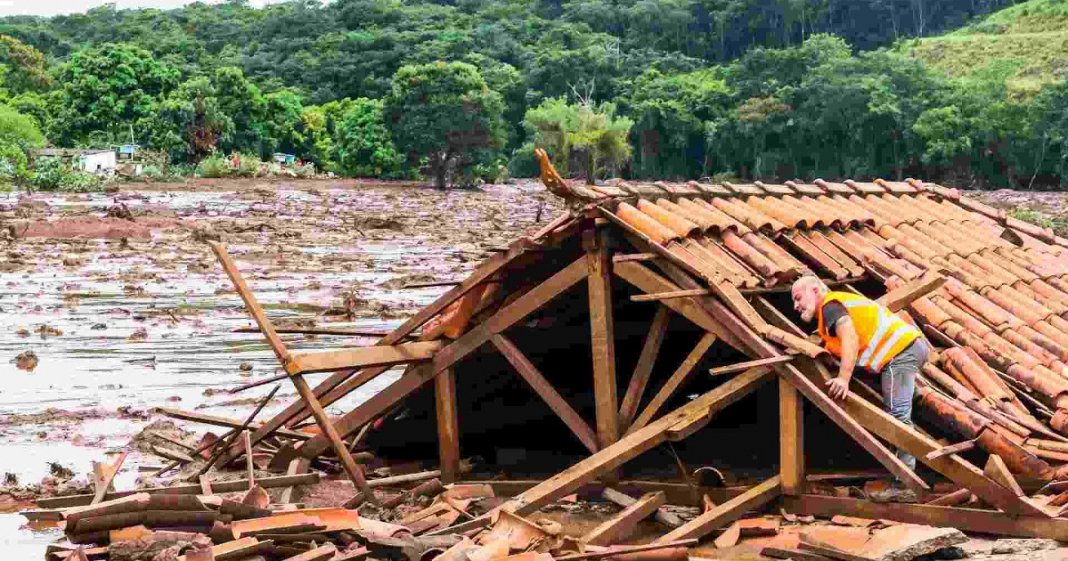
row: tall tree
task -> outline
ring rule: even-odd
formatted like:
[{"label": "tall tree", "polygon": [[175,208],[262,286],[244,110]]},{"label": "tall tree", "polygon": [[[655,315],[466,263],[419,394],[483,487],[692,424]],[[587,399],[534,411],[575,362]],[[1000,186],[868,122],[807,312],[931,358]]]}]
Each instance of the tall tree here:
[{"label": "tall tree", "polygon": [[468,171],[474,164],[491,162],[505,142],[505,133],[502,118],[504,107],[500,94],[491,90],[476,68],[470,64],[437,62],[423,65],[403,66],[394,76],[390,93],[385,99],[385,122],[396,145],[413,163],[423,158],[436,187],[444,189],[456,175]]}]

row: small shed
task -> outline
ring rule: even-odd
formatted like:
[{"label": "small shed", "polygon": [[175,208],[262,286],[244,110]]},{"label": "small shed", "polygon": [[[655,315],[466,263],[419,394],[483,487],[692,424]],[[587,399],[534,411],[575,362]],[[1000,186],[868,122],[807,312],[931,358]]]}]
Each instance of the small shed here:
[{"label": "small shed", "polygon": [[34,159],[49,158],[60,158],[68,162],[76,169],[102,175],[111,175],[115,173],[116,163],[116,153],[109,149],[83,149],[50,148],[33,151]]}]

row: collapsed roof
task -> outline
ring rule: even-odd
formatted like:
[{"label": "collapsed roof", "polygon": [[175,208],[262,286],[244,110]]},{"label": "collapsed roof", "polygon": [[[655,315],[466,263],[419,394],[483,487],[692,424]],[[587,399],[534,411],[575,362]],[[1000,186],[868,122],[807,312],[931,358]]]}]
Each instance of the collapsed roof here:
[{"label": "collapsed roof", "polygon": [[[537,438],[537,431],[492,378],[474,373],[512,368],[566,427],[583,460],[518,496],[511,505],[520,514],[543,506],[665,442],[682,442],[708,424],[712,416],[773,378],[778,380],[780,474],[751,489],[725,511],[756,507],[784,493],[802,510],[872,510],[870,505],[836,503],[804,494],[806,461],[802,425],[801,395],[893,475],[925,495],[932,487],[889,451],[898,446],[997,510],[988,515],[1043,521],[1008,527],[1000,517],[969,523],[988,531],[1068,538],[1068,519],[1059,519],[1068,497],[1056,483],[1068,475],[1068,239],[922,180],[767,184],[639,183],[575,184],[562,179],[541,150],[542,182],[567,201],[570,211],[484,262],[469,276],[373,347],[311,353],[289,353],[219,246],[217,252],[303,398],[255,430],[253,444],[313,415],[323,431],[277,452],[284,458],[316,459],[334,450],[346,465],[346,440],[379,418],[426,418],[435,424],[443,476],[458,478],[463,425],[484,436],[514,421],[530,430],[523,438]],[[921,328],[938,351],[917,382],[919,409],[937,421],[935,429],[962,441],[952,447],[885,414],[878,395],[859,384],[843,403],[830,400],[820,386],[829,378],[826,353],[799,328],[782,296],[791,279],[814,273],[828,284],[876,298]],[[338,419],[325,419],[322,409],[399,364],[408,365],[398,379]],[[415,436],[400,422],[370,433],[374,447],[403,447]],[[664,538],[701,536],[730,518],[722,508]],[[658,354],[688,328],[691,335],[670,360],[658,360]],[[303,373],[333,372],[313,390],[303,386]],[[971,448],[989,458],[983,471],[960,455]],[[654,315],[634,311],[641,301],[656,303]],[[711,381],[693,372],[716,364]],[[922,509],[913,515],[929,522],[933,515]],[[634,365],[631,375],[621,375],[623,364]],[[698,387],[694,400],[681,396]],[[228,460],[243,453],[234,445]],[[684,317],[685,329],[671,322]]]}]

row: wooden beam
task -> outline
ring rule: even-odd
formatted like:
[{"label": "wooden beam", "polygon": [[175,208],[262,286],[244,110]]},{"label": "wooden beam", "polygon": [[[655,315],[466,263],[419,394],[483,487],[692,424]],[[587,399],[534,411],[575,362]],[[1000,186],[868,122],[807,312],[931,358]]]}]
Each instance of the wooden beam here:
[{"label": "wooden beam", "polygon": [[[286,475],[292,476],[307,473],[311,464],[310,460],[301,457],[292,459],[287,469]],[[287,486],[282,489],[279,500],[280,504],[287,504],[292,502],[292,497],[295,486]]]},{"label": "wooden beam", "polygon": [[946,281],[945,277],[932,271],[920,278],[894,289],[875,301],[895,312],[905,308],[914,301],[927,295],[939,289]]},{"label": "wooden beam", "polygon": [[495,334],[491,340],[495,346],[530,386],[569,428],[579,440],[591,453],[595,453],[599,449],[595,433],[586,422],[570,405],[566,400],[530,361],[514,344],[511,340],[500,334]]},{"label": "wooden beam", "polygon": [[633,420],[636,414],[646,387],[649,380],[670,320],[670,309],[664,306],[658,306],[645,339],[642,349],[619,411],[619,425],[624,432]]},{"label": "wooden beam", "polygon": [[710,375],[716,376],[735,373],[754,368],[788,362],[794,360],[794,355],[781,355],[762,359],[760,359],[713,368],[708,371]]},{"label": "wooden beam", "polygon": [[699,296],[707,296],[713,293],[707,289],[687,289],[682,290],[650,294],[643,294],[631,296],[630,299],[633,302],[640,302],[657,301],[680,298],[685,298]]},{"label": "wooden beam", "polygon": [[628,428],[627,435],[648,424],[660,409],[671,397],[681,387],[689,380],[697,365],[717,339],[714,334],[706,332],[697,343],[637,418]]},{"label": "wooden beam", "polygon": [[449,484],[457,481],[460,475],[460,460],[458,414],[456,392],[455,373],[454,369],[447,369],[434,378],[435,401],[439,446],[439,461],[442,481]]},{"label": "wooden beam", "polygon": [[740,518],[745,512],[759,508],[778,497],[781,493],[781,478],[776,475],[736,497],[700,515],[678,528],[658,538],[654,543],[664,543],[687,538],[700,538]]},{"label": "wooden beam", "polygon": [[595,405],[596,429],[599,447],[603,448],[617,441],[620,435],[618,410],[619,404],[616,383],[616,361],[614,345],[613,300],[611,279],[612,263],[605,230],[588,232],[585,241],[587,248],[589,317],[590,321],[593,369],[593,385]]},{"label": "wooden beam", "polygon": [[706,422],[710,416],[747,395],[772,377],[766,372],[754,372],[738,376],[669,413],[556,475],[527,490],[504,506],[521,515],[529,514],[552,502],[577,490],[580,486],[614,470],[631,459],[667,440],[668,432],[680,425],[685,428],[695,423]]},{"label": "wooden beam", "polygon": [[[339,419],[336,424],[339,433],[347,437],[357,430],[364,424],[376,418],[437,374],[461,360],[490,340],[492,335],[502,332],[522,320],[545,304],[586,278],[588,273],[585,255],[583,256],[499,310],[493,315],[439,351],[431,361],[412,367],[400,378]],[[300,447],[301,456],[313,459],[329,447],[329,443],[323,435],[317,435]]]},{"label": "wooden beam", "polygon": [[800,393],[788,382],[780,377],[778,384],[779,393],[780,433],[780,473],[783,493],[789,495],[797,495],[803,493],[806,485],[805,468],[803,406]]},{"label": "wooden beam", "polygon": [[343,370],[375,366],[387,366],[428,360],[432,358],[436,352],[445,346],[444,341],[425,341],[387,346],[381,345],[325,351],[292,354],[286,370],[290,375],[304,373]]},{"label": "wooden beam", "polygon": [[248,415],[243,423],[217,442],[217,447],[205,463],[196,474],[203,475],[223,456],[224,452],[228,451],[232,445],[240,445],[239,438],[241,435],[246,433],[252,422],[259,413],[273,398],[276,393],[280,389],[281,385],[276,385],[265,397],[260,400],[252,412]]},{"label": "wooden beam", "polygon": [[1068,542],[1068,519],[1044,516],[1016,516],[997,511],[968,508],[899,503],[876,503],[860,499],[807,495],[796,497],[784,497],[783,507],[792,513],[830,518],[838,514],[875,519],[887,519],[907,523],[949,527],[954,527],[963,531],[996,535],[1053,539]]},{"label": "wooden beam", "polygon": [[665,503],[666,499],[664,492],[653,492],[644,495],[615,515],[602,523],[586,534],[580,539],[589,545],[606,546],[618,543],[627,538],[640,521],[650,516],[661,506]]},{"label": "wooden beam", "polygon": [[253,451],[249,431],[246,430],[241,432],[241,438],[245,449],[247,473],[247,477],[249,484],[249,489],[252,489],[255,485],[255,476],[254,472],[255,466],[253,456]]}]

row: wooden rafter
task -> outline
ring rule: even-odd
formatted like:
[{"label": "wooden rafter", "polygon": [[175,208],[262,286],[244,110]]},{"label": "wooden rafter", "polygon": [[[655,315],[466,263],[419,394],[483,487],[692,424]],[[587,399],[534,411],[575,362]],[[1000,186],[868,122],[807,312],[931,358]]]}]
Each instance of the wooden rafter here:
[{"label": "wooden rafter", "polygon": [[[432,360],[412,367],[400,378],[342,417],[335,423],[339,433],[347,437],[364,425],[385,412],[440,372],[450,367],[489,341],[492,335],[502,332],[586,278],[587,274],[586,258],[583,256],[499,310],[493,315],[436,353]],[[300,454],[307,458],[315,458],[329,447],[329,442],[321,435],[317,435],[300,447]]]},{"label": "wooden rafter", "polygon": [[647,334],[638,360],[632,375],[619,412],[619,422],[622,431],[626,431],[636,414],[646,387],[649,380],[670,320],[670,309],[664,306],[659,306],[656,311]]},{"label": "wooden rafter", "polygon": [[520,375],[569,428],[588,450],[593,454],[599,449],[595,432],[570,405],[556,389],[515,345],[512,341],[500,334],[494,334],[491,340],[494,345],[516,370]]},{"label": "wooden rafter", "polygon": [[779,420],[780,434],[780,475],[783,493],[789,495],[796,495],[804,492],[804,488],[806,484],[805,473],[803,406],[800,393],[781,377],[779,383],[779,408],[780,416]]}]

